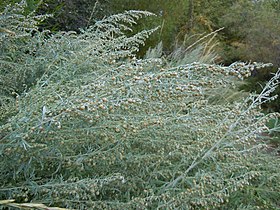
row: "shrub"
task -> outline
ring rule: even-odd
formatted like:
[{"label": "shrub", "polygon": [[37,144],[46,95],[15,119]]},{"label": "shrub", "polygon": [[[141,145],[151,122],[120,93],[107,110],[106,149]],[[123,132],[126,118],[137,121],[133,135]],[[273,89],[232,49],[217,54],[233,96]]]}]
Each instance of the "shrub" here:
[{"label": "shrub", "polygon": [[[134,55],[140,45],[155,29],[143,31],[128,38],[122,31],[127,30],[139,17],[153,15],[149,12],[129,11],[106,18],[78,34],[71,32],[59,32],[45,39],[44,32],[36,32],[36,36],[29,35],[29,42],[24,42],[27,47],[32,43],[40,43],[32,55],[18,54],[19,49],[11,50],[20,43],[22,37],[2,35],[1,78],[11,78],[5,73],[7,54],[15,58],[10,61],[15,78],[22,77],[14,82],[11,91],[18,90],[16,100],[1,106],[0,147],[1,162],[0,169],[0,199],[4,200],[13,199],[18,203],[43,203],[50,206],[57,206],[74,209],[204,209],[253,208],[270,209],[279,207],[279,160],[273,154],[267,155],[265,141],[260,136],[269,129],[264,124],[271,118],[275,118],[279,115],[275,113],[265,115],[260,112],[259,105],[274,98],[271,94],[279,82],[279,71],[264,88],[262,94],[231,102],[227,101],[217,103],[214,97],[223,97],[221,89],[235,88],[236,80],[250,75],[251,69],[268,66],[260,63],[235,63],[227,67],[211,64],[187,63],[176,66],[175,62],[148,56],[144,59],[137,59]],[[22,90],[16,88],[31,77],[23,72],[33,72],[35,76],[29,88]],[[1,203],[10,206],[20,206],[7,201]],[[6,90],[6,86],[2,85],[0,91]],[[5,107],[12,107],[13,113]]]}]

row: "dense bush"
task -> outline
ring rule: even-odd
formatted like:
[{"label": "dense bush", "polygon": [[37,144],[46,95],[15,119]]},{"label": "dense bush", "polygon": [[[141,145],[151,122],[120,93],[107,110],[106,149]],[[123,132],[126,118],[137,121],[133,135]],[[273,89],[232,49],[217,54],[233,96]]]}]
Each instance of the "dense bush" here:
[{"label": "dense bush", "polygon": [[[171,56],[172,60],[161,58],[159,46],[157,50],[150,50],[145,59],[137,59],[134,55],[144,41],[155,29],[144,31],[129,37],[123,33],[140,17],[153,15],[148,12],[130,11],[103,19],[79,34],[72,32],[60,32],[48,37],[42,32],[35,30],[37,17],[29,16],[23,18],[33,26],[24,24],[18,29],[13,27],[22,16],[16,15],[13,19],[10,12],[22,11],[18,10],[7,10],[1,14],[1,24],[6,29],[1,34],[1,57],[0,61],[1,83],[1,97],[9,98],[1,103],[0,133],[0,200],[14,199],[15,203],[11,201],[2,201],[3,209],[10,206],[17,207],[37,203],[74,209],[174,209],[178,208],[191,209],[277,209],[279,205],[279,192],[280,186],[279,159],[263,137],[268,130],[265,124],[269,119],[278,117],[276,113],[265,115],[261,113],[259,105],[275,98],[271,94],[279,82],[279,71],[264,88],[260,95],[251,95],[232,101],[232,97],[228,97],[228,91],[236,89],[236,81],[250,75],[252,69],[268,66],[260,63],[234,63],[227,67],[197,62],[183,63],[176,59],[185,59],[186,56]],[[18,95],[14,100],[13,94]]]}]

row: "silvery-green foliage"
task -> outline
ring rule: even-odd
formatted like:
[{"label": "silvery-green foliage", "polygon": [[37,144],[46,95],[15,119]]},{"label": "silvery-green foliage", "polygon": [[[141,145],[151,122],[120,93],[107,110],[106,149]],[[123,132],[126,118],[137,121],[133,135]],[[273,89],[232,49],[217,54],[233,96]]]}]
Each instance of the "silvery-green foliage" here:
[{"label": "silvery-green foliage", "polygon": [[[103,19],[87,29],[82,31],[78,36],[75,32],[59,32],[52,35],[47,31],[39,32],[37,24],[49,15],[35,16],[31,14],[26,16],[22,14],[24,11],[25,0],[19,4],[16,4],[14,8],[9,6],[1,14],[1,27],[3,26],[1,33],[0,77],[0,104],[4,110],[7,110],[6,104],[14,100],[15,96],[20,94],[35,84],[38,80],[41,85],[46,84],[53,79],[62,81],[72,77],[77,73],[94,71],[97,66],[102,65],[107,62],[114,62],[115,59],[120,59],[128,56],[132,56],[138,49],[139,45],[144,44],[144,40],[156,29],[146,30],[129,37],[124,34],[124,30],[131,30],[130,27],[139,18],[153,15],[152,13],[139,11],[128,11],[123,14],[116,15]],[[2,117],[6,118],[7,113],[3,113]],[[56,67],[60,62],[61,68]],[[78,64],[80,68],[75,68]],[[113,45],[114,50],[111,50]]]},{"label": "silvery-green foliage", "polygon": [[146,59],[153,58],[161,58],[163,55],[163,46],[162,42],[160,42],[156,45],[157,46],[153,48],[149,48],[146,53],[145,56]]},{"label": "silvery-green foliage", "polygon": [[23,13],[27,2],[23,1],[13,6],[8,5],[5,10],[0,12],[0,41],[1,45],[0,50],[0,106],[2,106],[8,101],[12,100],[12,93],[21,92],[34,81],[36,77],[41,75],[42,70],[38,70],[37,64],[35,61],[34,56],[44,41],[44,32],[40,33],[37,25],[50,15],[34,15],[33,13],[26,15]]},{"label": "silvery-green foliage", "polygon": [[47,18],[51,16],[52,15],[34,15],[34,12],[33,12],[29,14],[24,14],[25,12],[25,8],[27,5],[26,1],[22,1],[19,3],[14,4],[16,5],[7,5],[4,11],[1,11],[0,16],[1,30],[2,28],[0,35],[0,41],[3,43],[4,39],[8,39],[8,36],[14,36],[17,38],[30,36],[30,31],[37,31],[38,29],[38,24],[43,21]]},{"label": "silvery-green foliage", "polygon": [[[233,102],[215,103],[209,100],[215,97],[212,91],[224,88],[234,88],[236,81],[250,75],[251,70],[268,66],[260,63],[235,63],[229,66],[222,66],[196,62],[177,65],[157,57],[138,59],[133,54],[153,30],[142,32],[128,38],[120,29],[127,30],[134,20],[142,16],[150,16],[149,12],[129,11],[122,14],[106,18],[78,34],[73,32],[60,32],[44,39],[34,55],[17,60],[13,60],[13,64],[20,66],[18,73],[31,69],[42,72],[34,81],[34,85],[19,94],[13,106],[15,111],[5,118],[1,118],[0,131],[0,154],[1,158],[0,173],[0,200],[14,199],[19,203],[40,203],[72,209],[219,209],[259,207],[265,209],[276,207],[275,198],[279,189],[279,159],[265,154],[266,143],[260,138],[268,129],[265,123],[268,119],[279,116],[275,113],[266,115],[261,112],[259,105],[274,98],[271,93],[279,82],[280,72],[276,73],[260,95],[254,95]],[[40,38],[36,36],[31,38],[35,42]],[[267,192],[273,192],[271,197],[267,197]],[[1,60],[1,73],[4,68]]]}]

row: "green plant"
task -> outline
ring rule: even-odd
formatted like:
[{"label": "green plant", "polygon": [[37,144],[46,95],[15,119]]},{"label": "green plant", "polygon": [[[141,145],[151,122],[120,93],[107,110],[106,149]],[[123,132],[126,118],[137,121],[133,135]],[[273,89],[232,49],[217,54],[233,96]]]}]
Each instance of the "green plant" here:
[{"label": "green plant", "polygon": [[[18,98],[5,105],[13,108],[13,113],[1,105],[0,144],[0,200],[13,200],[19,208],[21,203],[46,205],[74,209],[227,209],[256,208],[267,209],[279,206],[277,198],[279,191],[279,160],[265,151],[266,142],[258,136],[268,130],[266,123],[271,117],[279,117],[278,113],[263,114],[259,108],[262,103],[275,99],[271,94],[279,82],[279,71],[264,88],[261,94],[222,103],[212,100],[221,88],[234,88],[237,80],[249,76],[252,69],[266,67],[268,64],[254,63],[235,63],[229,66],[222,66],[197,62],[180,64],[153,56],[159,53],[151,53],[144,59],[136,59],[135,54],[143,42],[155,29],[140,32],[128,38],[122,30],[129,30],[138,18],[153,15],[149,12],[137,11],[129,11],[100,20],[79,34],[72,32],[58,32],[47,38],[40,32],[35,36],[28,36],[30,41],[23,43],[28,46],[32,43],[40,43],[33,54],[26,56],[22,53],[10,63],[21,68],[13,68],[14,75],[24,77],[15,81],[15,88],[30,77],[22,72],[34,72],[36,76],[28,88],[17,92]],[[11,51],[11,47],[17,47],[18,43],[9,40],[21,38],[4,35],[1,40],[1,76],[5,76],[6,53],[16,57],[17,50]],[[2,202],[4,209],[9,207],[10,203]],[[6,86],[1,86],[0,90],[4,92]],[[272,191],[271,197],[266,195]],[[12,29],[8,24],[5,28]]]}]

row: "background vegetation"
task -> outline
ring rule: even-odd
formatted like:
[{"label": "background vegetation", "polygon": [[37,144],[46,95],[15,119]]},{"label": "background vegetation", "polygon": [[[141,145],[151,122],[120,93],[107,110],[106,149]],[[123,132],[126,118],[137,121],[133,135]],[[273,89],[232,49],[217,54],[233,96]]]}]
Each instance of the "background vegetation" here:
[{"label": "background vegetation", "polygon": [[[280,71],[261,89],[261,94],[249,94],[238,89],[243,80],[260,68],[270,69],[271,64],[235,62],[226,66],[214,64],[218,60],[216,47],[219,40],[227,46],[221,52],[230,54],[231,48],[236,46],[232,40],[226,42],[225,35],[236,33],[225,27],[220,38],[216,31],[225,24],[241,26],[232,20],[230,12],[222,10],[211,17],[211,7],[235,8],[243,4],[264,12],[259,18],[264,17],[267,10],[271,16],[278,14],[262,8],[266,5],[270,9],[273,2],[253,4],[246,1],[226,2],[215,1],[211,4],[204,1],[182,1],[181,7],[168,1],[158,1],[154,4],[149,4],[150,8],[158,17],[149,12],[133,11],[124,12],[125,5],[146,8],[148,4],[131,1],[119,5],[114,1],[82,4],[94,9],[74,23],[66,25],[67,18],[60,16],[67,13],[67,3],[74,13],[73,21],[79,10],[73,8],[75,2],[39,2],[29,1],[5,9],[1,14],[0,94],[1,98],[0,111],[0,208],[32,208],[43,209],[52,206],[73,209],[241,209],[279,209],[280,180],[278,144],[272,145],[269,137],[271,133],[279,132],[278,113],[263,113],[260,106],[275,99],[274,92],[279,82]],[[255,40],[241,31],[231,36],[240,38],[236,49],[247,54],[245,45]],[[55,11],[55,20],[41,14],[47,10]],[[156,46],[146,52],[142,46],[149,37],[148,46]],[[109,15],[98,21],[97,17],[113,13],[120,10],[118,15]],[[175,11],[182,9],[184,4],[186,16]],[[99,5],[103,10],[97,14],[94,8]],[[153,28],[154,23],[160,23],[161,28]],[[30,12],[33,8],[37,8],[38,13]],[[183,25],[178,23],[188,16]],[[223,23],[219,17],[224,16]],[[207,10],[199,11],[206,6]]]}]

